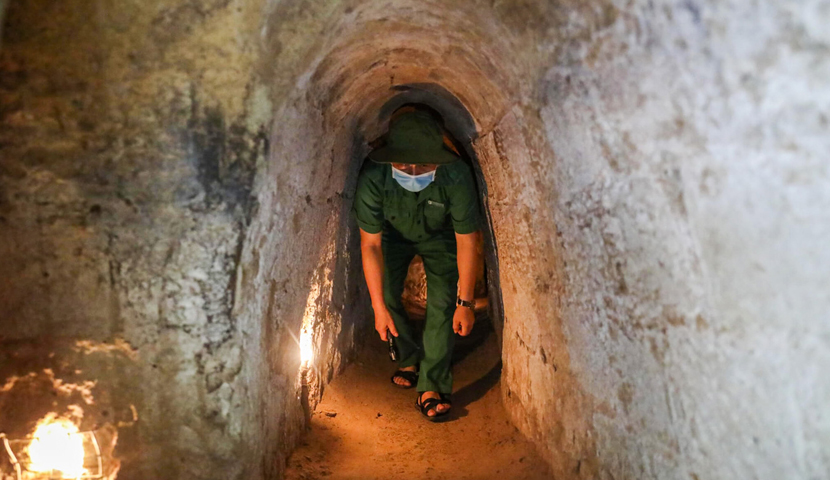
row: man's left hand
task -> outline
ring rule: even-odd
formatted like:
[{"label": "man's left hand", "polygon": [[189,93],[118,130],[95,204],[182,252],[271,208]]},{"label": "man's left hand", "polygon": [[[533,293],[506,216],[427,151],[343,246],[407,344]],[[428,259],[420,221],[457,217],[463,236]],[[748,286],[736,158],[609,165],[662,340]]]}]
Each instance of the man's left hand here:
[{"label": "man's left hand", "polygon": [[462,336],[467,336],[472,331],[475,320],[475,316],[473,310],[467,307],[457,306],[453,318],[453,328],[454,332]]}]

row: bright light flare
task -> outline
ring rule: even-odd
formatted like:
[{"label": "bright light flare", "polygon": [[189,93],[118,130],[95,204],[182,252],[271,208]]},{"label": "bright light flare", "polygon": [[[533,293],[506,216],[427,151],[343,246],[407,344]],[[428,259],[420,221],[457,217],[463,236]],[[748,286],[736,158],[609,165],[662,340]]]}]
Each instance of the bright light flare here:
[{"label": "bright light flare", "polygon": [[310,328],[303,328],[301,332],[299,344],[300,344],[301,363],[306,367],[313,359],[314,354],[313,349],[312,337],[311,333]]},{"label": "bright light flare", "polygon": [[320,295],[320,283],[313,283],[307,299],[306,306],[303,318],[299,341],[301,364],[301,368],[307,368],[313,361],[314,357],[313,334],[313,326],[316,322],[316,314],[318,310],[318,306],[317,301]]},{"label": "bright light flare", "polygon": [[28,447],[28,454],[30,461],[27,470],[37,473],[46,473],[52,476],[59,473],[61,478],[66,479],[80,478],[86,471],[83,466],[84,462],[84,455],[83,436],[76,425],[67,419],[56,418],[56,414],[49,414],[38,423],[31,442]]}]

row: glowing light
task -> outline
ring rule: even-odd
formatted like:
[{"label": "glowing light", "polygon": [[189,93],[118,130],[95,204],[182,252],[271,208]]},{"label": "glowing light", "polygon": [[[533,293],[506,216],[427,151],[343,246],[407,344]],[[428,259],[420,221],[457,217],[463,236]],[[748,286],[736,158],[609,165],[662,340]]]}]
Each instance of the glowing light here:
[{"label": "glowing light", "polygon": [[301,332],[300,339],[300,346],[301,360],[303,365],[306,366],[313,360],[313,348],[312,337],[311,333],[310,328],[303,328]]},{"label": "glowing light", "polygon": [[84,468],[84,456],[83,437],[75,424],[68,420],[58,418],[52,413],[43,418],[38,424],[28,447],[29,464],[27,470],[37,473],[48,473],[51,478],[62,478],[66,479],[79,478],[87,472]]},{"label": "glowing light", "polygon": [[306,369],[313,360],[314,356],[313,333],[313,326],[316,322],[316,314],[319,308],[317,302],[320,295],[320,289],[321,287],[319,283],[313,283],[307,299],[306,306],[303,318],[299,341],[301,366]]}]

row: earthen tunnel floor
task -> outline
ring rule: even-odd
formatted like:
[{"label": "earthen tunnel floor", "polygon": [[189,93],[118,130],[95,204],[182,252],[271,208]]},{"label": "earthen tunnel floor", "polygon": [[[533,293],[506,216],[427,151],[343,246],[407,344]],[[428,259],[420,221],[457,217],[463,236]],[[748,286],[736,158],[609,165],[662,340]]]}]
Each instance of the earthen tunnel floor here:
[{"label": "earthen tunnel floor", "polygon": [[423,479],[436,480],[483,479],[539,480],[552,478],[549,469],[530,443],[508,421],[500,396],[499,378],[501,367],[496,335],[485,325],[478,325],[480,338],[471,346],[461,344],[456,348],[457,360],[454,367],[454,413],[446,422],[433,424],[425,420],[414,407],[415,391],[396,388],[388,381],[395,365],[388,359],[385,344],[376,338],[367,341],[355,361],[327,387],[322,400],[312,415],[310,429],[303,442],[289,459],[286,479],[291,480],[336,479]]}]

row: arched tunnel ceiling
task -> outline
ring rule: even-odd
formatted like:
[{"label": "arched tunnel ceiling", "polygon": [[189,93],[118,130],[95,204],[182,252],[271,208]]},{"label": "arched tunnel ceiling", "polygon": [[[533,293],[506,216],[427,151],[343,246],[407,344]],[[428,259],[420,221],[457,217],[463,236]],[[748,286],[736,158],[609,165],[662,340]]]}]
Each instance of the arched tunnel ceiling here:
[{"label": "arched tunnel ceiling", "polygon": [[429,5],[418,5],[399,12],[395,7],[377,12],[356,10],[332,29],[337,35],[327,39],[331,46],[317,65],[310,80],[308,93],[326,116],[328,128],[335,128],[350,117],[370,128],[367,134],[378,136],[378,125],[369,123],[388,99],[400,91],[401,85],[434,84],[447,91],[464,105],[476,122],[477,131],[490,130],[505,112],[511,98],[516,92],[515,70],[499,41],[501,37],[466,29],[473,21],[467,18],[457,24],[450,18],[436,16]]}]

